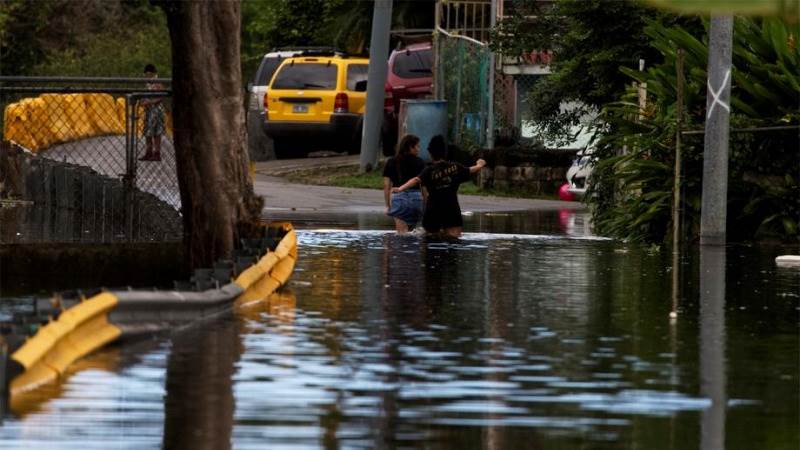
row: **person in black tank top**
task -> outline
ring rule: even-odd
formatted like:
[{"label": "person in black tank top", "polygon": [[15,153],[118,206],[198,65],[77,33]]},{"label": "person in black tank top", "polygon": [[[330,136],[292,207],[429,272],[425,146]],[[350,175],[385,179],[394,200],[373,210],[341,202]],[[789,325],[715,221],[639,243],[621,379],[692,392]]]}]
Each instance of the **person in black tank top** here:
[{"label": "person in black tank top", "polygon": [[393,192],[403,192],[420,184],[427,190],[427,198],[423,220],[423,226],[428,233],[436,233],[441,232],[452,237],[460,237],[463,224],[457,193],[460,184],[469,180],[471,175],[479,171],[487,163],[482,159],[478,159],[474,166],[466,167],[458,163],[446,160],[447,150],[443,136],[437,135],[432,139],[428,149],[434,162],[428,166],[416,177],[412,178],[401,186],[393,189]]},{"label": "person in black tank top", "polygon": [[400,186],[421,173],[424,168],[424,162],[417,156],[419,152],[419,138],[414,135],[405,135],[398,144],[395,156],[387,160],[383,171],[384,183],[384,197],[386,208],[386,214],[394,218],[396,231],[401,234],[414,229],[422,214],[422,195],[419,188],[409,190],[405,192],[392,194],[392,188]]}]

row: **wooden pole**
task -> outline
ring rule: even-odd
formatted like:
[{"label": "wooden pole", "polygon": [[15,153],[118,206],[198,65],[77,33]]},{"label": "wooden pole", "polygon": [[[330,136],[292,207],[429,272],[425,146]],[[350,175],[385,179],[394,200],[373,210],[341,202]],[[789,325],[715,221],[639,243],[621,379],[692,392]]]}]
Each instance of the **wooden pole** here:
[{"label": "wooden pole", "polygon": [[682,172],[682,151],[681,147],[684,97],[684,49],[678,49],[677,54],[676,68],[677,72],[677,90],[676,113],[676,129],[674,175],[673,202],[673,209],[672,213],[673,225],[673,253],[678,253],[680,242],[680,218],[681,214],[680,210],[681,196]]},{"label": "wooden pole", "polygon": [[678,49],[676,65],[677,77],[676,122],[676,135],[675,154],[673,200],[672,218],[673,222],[672,275],[672,308],[670,314],[670,318],[673,323],[677,318],[677,311],[679,298],[680,262],[680,228],[681,179],[681,133],[683,114],[684,92],[683,93],[684,83],[683,67],[684,61],[684,53],[683,49]]}]

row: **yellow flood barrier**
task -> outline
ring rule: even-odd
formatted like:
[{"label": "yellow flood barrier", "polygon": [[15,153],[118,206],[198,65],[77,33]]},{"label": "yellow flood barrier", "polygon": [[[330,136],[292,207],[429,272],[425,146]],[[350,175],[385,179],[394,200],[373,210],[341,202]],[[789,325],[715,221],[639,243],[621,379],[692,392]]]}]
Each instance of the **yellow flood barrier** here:
[{"label": "yellow flood barrier", "polygon": [[[297,255],[297,235],[289,223],[281,223],[270,226],[281,228],[284,234],[274,251],[269,251],[254,264],[241,273],[233,282],[218,289],[192,293],[191,299],[177,291],[163,291],[160,300],[156,291],[136,291],[104,292],[87,299],[64,311],[60,316],[43,327],[9,358],[23,371],[10,382],[9,392],[12,403],[23,394],[45,384],[56,381],[64,374],[72,363],[122,336],[123,332],[122,326],[128,326],[129,322],[110,321],[108,315],[124,306],[135,307],[135,303],[151,308],[176,308],[181,311],[191,308],[202,309],[220,303],[234,307],[249,306],[265,300],[288,281],[294,268]],[[134,311],[128,318],[135,321],[138,314]],[[131,300],[132,294],[143,298]],[[128,298],[127,304],[123,296]]]},{"label": "yellow flood barrier", "polygon": [[269,252],[255,264],[240,274],[234,282],[244,291],[236,300],[236,304],[240,306],[253,301],[257,301],[265,298],[287,282],[294,268],[297,256],[297,243],[295,230],[290,229],[281,240],[274,252]]},{"label": "yellow flood barrier", "polygon": [[108,322],[108,313],[117,305],[117,298],[111,292],[104,292],[86,300],[63,312],[59,317],[42,328],[10,357],[25,369],[24,373],[11,380],[9,391],[11,396],[33,389],[43,384],[54,381],[60,377],[71,363],[119,337],[121,333],[120,329]]},{"label": "yellow flood barrier", "polygon": [[26,148],[34,151],[38,146],[36,140],[30,132],[30,117],[28,99],[23,99],[25,100],[7,105],[4,111],[4,137],[6,140],[13,141]]},{"label": "yellow flood barrier", "polygon": [[48,129],[54,138],[54,143],[68,142],[79,138],[79,134],[73,129],[72,122],[67,114],[69,110],[67,102],[64,95],[56,94],[44,94],[39,97],[44,101],[44,109],[45,113],[43,117],[44,121],[42,124],[42,129]]},{"label": "yellow flood barrier", "polygon": [[84,100],[88,118],[92,128],[93,135],[121,134],[125,134],[125,126],[124,115],[120,118],[115,100],[110,94],[84,94]]},{"label": "yellow flood barrier", "polygon": [[[43,94],[36,98],[26,98],[6,106],[4,113],[4,139],[13,141],[34,152],[47,148],[52,145],[97,136],[126,133],[126,103],[124,98],[115,98],[108,94],[86,93],[76,94]],[[138,105],[135,112],[138,119],[136,130],[138,135],[143,135],[145,124],[145,109],[143,105]],[[173,119],[171,113],[165,112],[165,134],[171,137],[173,133]]]},{"label": "yellow flood barrier", "polygon": [[85,94],[66,94],[62,96],[65,113],[71,128],[75,133],[78,139],[82,139],[94,136],[95,134],[87,109],[87,104],[85,98]]}]

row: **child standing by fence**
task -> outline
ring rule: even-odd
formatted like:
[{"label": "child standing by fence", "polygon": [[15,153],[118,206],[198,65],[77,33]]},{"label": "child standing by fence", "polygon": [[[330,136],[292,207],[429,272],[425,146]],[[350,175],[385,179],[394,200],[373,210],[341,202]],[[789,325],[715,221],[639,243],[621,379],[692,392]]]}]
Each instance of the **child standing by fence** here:
[{"label": "child standing by fence", "polygon": [[[165,129],[165,111],[161,98],[146,98],[139,103],[144,106],[145,114],[144,134],[146,142],[146,154],[139,160],[146,161],[161,161],[161,139]],[[145,78],[157,79],[158,75],[154,64],[147,64],[144,69]],[[147,90],[164,90],[164,86],[157,82],[147,83]]]}]

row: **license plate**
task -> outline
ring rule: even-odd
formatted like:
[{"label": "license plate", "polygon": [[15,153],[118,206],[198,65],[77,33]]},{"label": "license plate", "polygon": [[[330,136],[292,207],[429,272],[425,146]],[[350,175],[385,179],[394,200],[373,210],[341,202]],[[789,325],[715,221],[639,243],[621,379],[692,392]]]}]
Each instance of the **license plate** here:
[{"label": "license plate", "polygon": [[308,113],[308,105],[293,105],[292,110],[293,113]]}]

